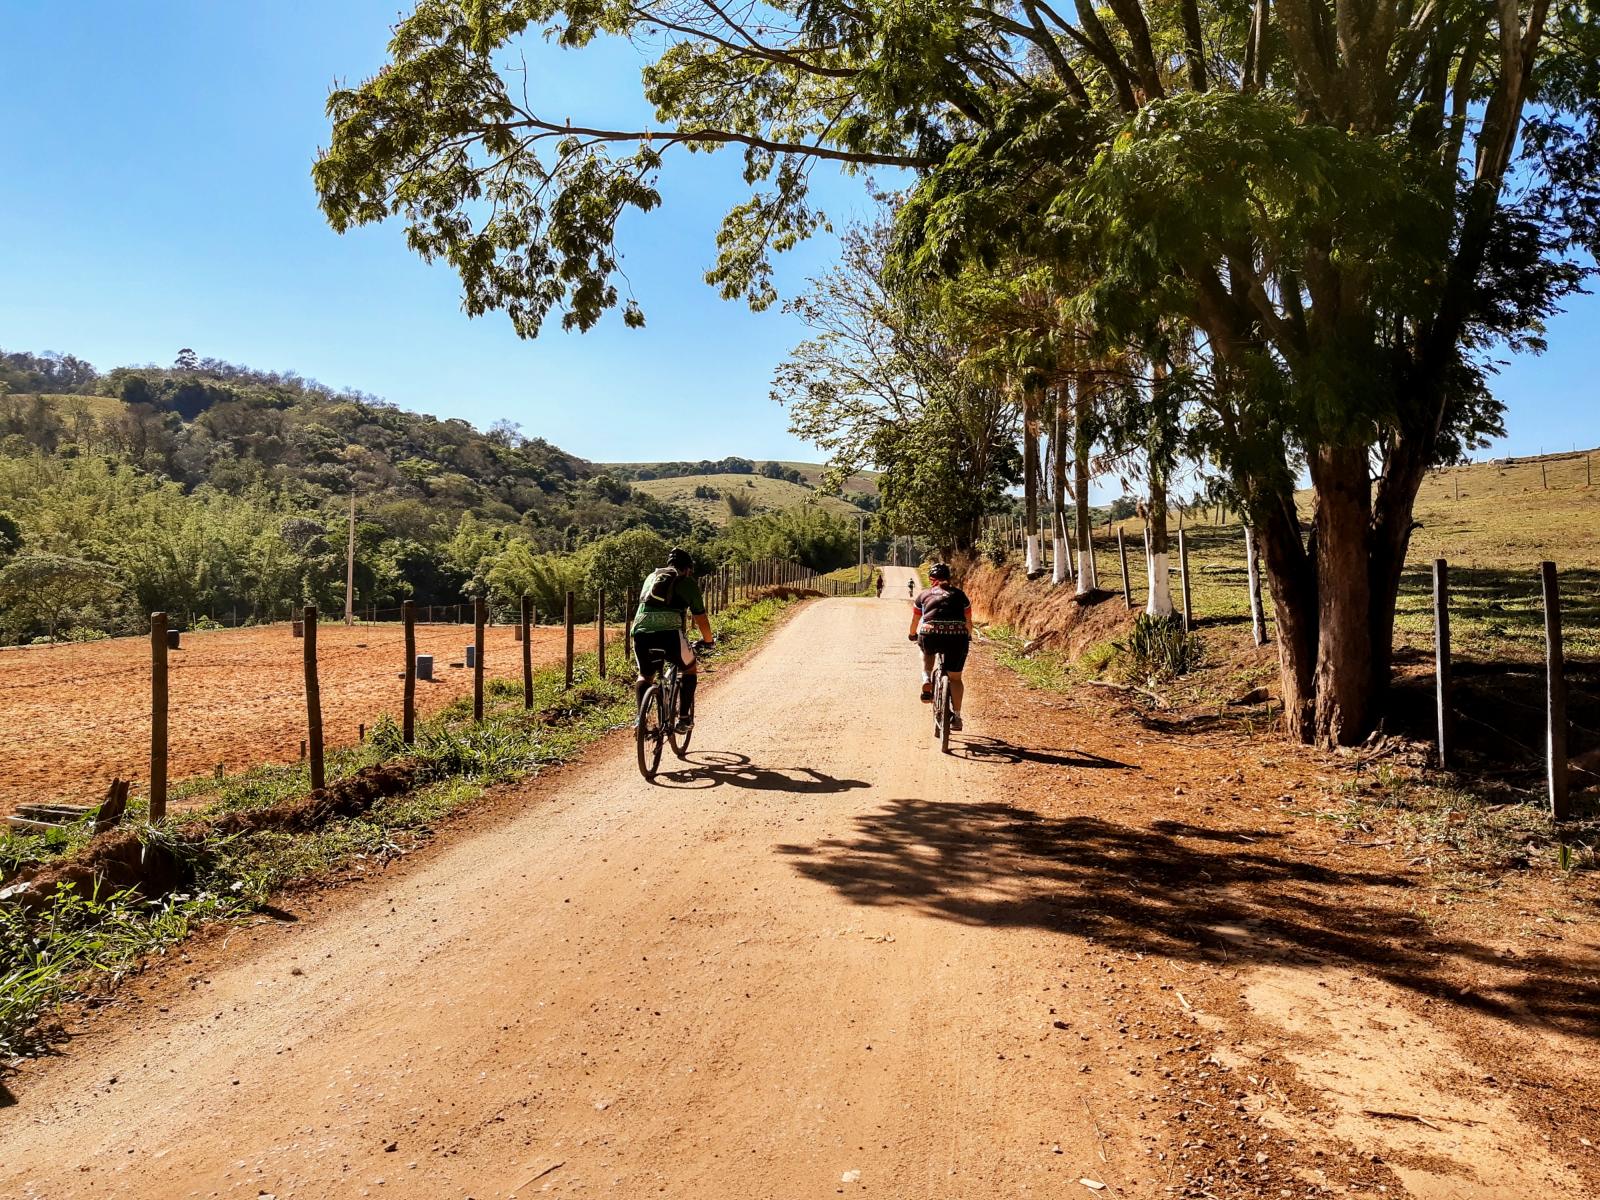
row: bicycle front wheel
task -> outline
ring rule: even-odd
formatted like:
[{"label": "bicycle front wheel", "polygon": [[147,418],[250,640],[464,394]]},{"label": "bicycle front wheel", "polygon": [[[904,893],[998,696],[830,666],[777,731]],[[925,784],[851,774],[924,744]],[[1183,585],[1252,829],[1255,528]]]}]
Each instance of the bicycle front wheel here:
[{"label": "bicycle front wheel", "polygon": [[663,708],[660,685],[655,685],[647,690],[640,704],[636,722],[636,748],[639,770],[646,781],[653,781],[659,767],[665,736],[663,721]]}]

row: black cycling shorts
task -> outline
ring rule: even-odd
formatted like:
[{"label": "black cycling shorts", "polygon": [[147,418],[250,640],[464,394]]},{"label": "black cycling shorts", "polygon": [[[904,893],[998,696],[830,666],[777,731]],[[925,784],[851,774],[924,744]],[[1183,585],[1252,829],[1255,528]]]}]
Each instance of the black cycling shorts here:
[{"label": "black cycling shorts", "polygon": [[658,651],[686,668],[697,661],[684,633],[676,630],[636,632],[633,636],[634,652],[640,676],[646,680],[654,678],[660,660],[651,657],[651,651]]},{"label": "black cycling shorts", "polygon": [[924,632],[918,634],[918,644],[924,653],[943,654],[945,670],[950,673],[960,673],[963,669],[969,652],[971,639],[967,634],[952,634]]}]

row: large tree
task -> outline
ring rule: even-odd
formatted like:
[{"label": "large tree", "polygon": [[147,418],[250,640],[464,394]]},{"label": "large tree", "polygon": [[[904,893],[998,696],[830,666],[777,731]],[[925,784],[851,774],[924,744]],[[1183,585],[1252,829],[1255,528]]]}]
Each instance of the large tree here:
[{"label": "large tree", "polygon": [[[1092,328],[1138,330],[1161,318],[1191,322],[1204,336],[1213,380],[1209,448],[1260,531],[1277,606],[1286,719],[1296,736],[1343,743],[1365,736],[1388,671],[1395,598],[1424,472],[1498,425],[1485,356],[1497,343],[1532,344],[1544,317],[1580,276],[1562,254],[1597,239],[1600,23],[1576,0],[1290,0],[1079,3],[1067,14],[1043,0],[961,4],[813,1],[726,9],[711,0],[636,0],[608,5],[555,0],[425,0],[396,29],[387,68],[329,99],[334,138],[314,170],[325,213],[336,229],[401,215],[417,252],[446,260],[461,274],[469,313],[501,308],[530,336],[553,310],[580,329],[617,305],[632,324],[643,316],[622,288],[615,231],[621,213],[657,205],[656,176],[670,150],[741,147],[753,193],[727,213],[710,282],[761,307],[773,299],[767,255],[817,228],[806,181],[817,162],[908,167],[926,175],[911,215],[929,259],[951,267],[982,246],[1058,263]],[[655,47],[642,78],[656,119],[628,129],[568,118],[557,97],[530,102],[514,54],[519,39],[547,29],[569,47],[614,34]],[[1316,492],[1309,524],[1295,508],[1294,481],[1305,468]],[[1513,171],[1520,133],[1528,153]]]}]

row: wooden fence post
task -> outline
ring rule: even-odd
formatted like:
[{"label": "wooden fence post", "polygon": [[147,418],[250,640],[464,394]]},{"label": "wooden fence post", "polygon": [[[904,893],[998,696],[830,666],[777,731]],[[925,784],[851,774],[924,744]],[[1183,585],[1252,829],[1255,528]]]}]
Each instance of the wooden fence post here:
[{"label": "wooden fence post", "polygon": [[597,603],[597,662],[599,678],[603,680],[607,677],[606,650],[606,639],[605,592],[602,587],[598,590]]},{"label": "wooden fence post", "polygon": [[1121,573],[1122,591],[1127,609],[1131,611],[1132,607],[1131,593],[1128,569],[1128,563],[1124,529],[1120,525],[1117,530],[1118,547],[1121,567]]},{"label": "wooden fence post", "polygon": [[565,593],[564,612],[565,638],[565,688],[570,689],[573,683],[574,665],[574,643],[575,633],[574,614],[575,610],[574,593],[570,590]]},{"label": "wooden fence post", "polygon": [[474,599],[474,674],[473,678],[474,694],[474,722],[482,722],[484,712],[484,698],[486,599],[480,595]]},{"label": "wooden fence post", "polygon": [[1547,777],[1552,819],[1562,820],[1569,816],[1567,699],[1562,638],[1560,598],[1555,563],[1545,560],[1540,567],[1545,613],[1547,648]]},{"label": "wooden fence post", "polygon": [[522,632],[522,666],[524,701],[525,709],[530,710],[534,707],[531,643],[531,636],[533,617],[531,598],[525,594],[520,598],[520,620]]},{"label": "wooden fence post", "polygon": [[1452,756],[1453,730],[1451,699],[1451,654],[1449,612],[1449,585],[1447,560],[1438,557],[1433,564],[1433,593],[1435,628],[1435,666],[1437,743],[1439,767],[1450,768]]},{"label": "wooden fence post", "polygon": [[401,611],[404,633],[404,645],[405,651],[402,728],[403,744],[412,745],[415,740],[416,642],[414,601],[408,599],[402,602]]},{"label": "wooden fence post", "polygon": [[310,780],[313,790],[322,789],[326,785],[322,718],[317,658],[317,609],[315,605],[305,605],[301,611],[304,628],[303,653],[308,729]]},{"label": "wooden fence post", "polygon": [[633,656],[631,636],[631,627],[636,605],[633,592],[631,588],[624,592],[624,610],[622,622],[623,626],[625,658],[631,660]]},{"label": "wooden fence post", "polygon": [[1260,589],[1260,574],[1259,561],[1253,537],[1253,528],[1246,523],[1244,529],[1247,557],[1248,584],[1250,595],[1250,608],[1254,641],[1257,646],[1265,645],[1266,640],[1265,622]]},{"label": "wooden fence post", "polygon": [[1190,632],[1193,622],[1190,575],[1188,568],[1188,560],[1186,531],[1181,525],[1178,534],[1178,544],[1179,550],[1183,629],[1186,634]]},{"label": "wooden fence post", "polygon": [[151,613],[151,732],[150,755],[149,822],[161,821],[165,816],[168,776],[168,722],[169,698],[167,616],[165,612]]}]

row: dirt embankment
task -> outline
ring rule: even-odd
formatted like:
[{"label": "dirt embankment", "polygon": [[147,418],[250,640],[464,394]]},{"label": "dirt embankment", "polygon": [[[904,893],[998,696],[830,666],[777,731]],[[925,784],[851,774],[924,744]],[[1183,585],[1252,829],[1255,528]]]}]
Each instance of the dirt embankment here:
[{"label": "dirt embankment", "polygon": [[980,561],[970,565],[959,584],[973,602],[975,617],[982,622],[1007,625],[1028,640],[1075,657],[1093,645],[1122,637],[1132,627],[1138,610],[1129,611],[1119,593],[1101,589],[1080,600],[1069,585],[1052,586],[1047,576],[1030,581],[1020,565],[996,566]]}]

